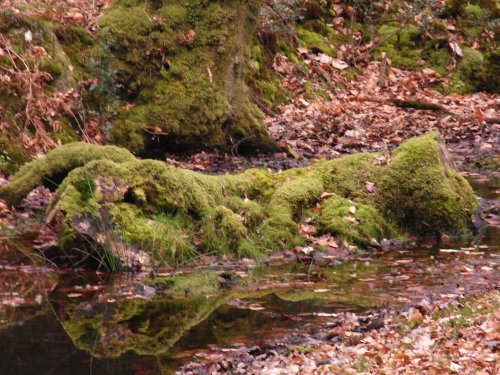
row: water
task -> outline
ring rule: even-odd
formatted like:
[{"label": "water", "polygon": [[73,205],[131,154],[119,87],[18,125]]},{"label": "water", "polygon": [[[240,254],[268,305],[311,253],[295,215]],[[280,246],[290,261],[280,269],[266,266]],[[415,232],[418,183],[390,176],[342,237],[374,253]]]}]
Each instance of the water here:
[{"label": "water", "polygon": [[[144,287],[145,277],[141,275],[108,275],[91,272],[59,272],[29,265],[29,259],[17,250],[22,243],[3,243],[3,264],[10,264],[0,268],[0,374],[152,374],[171,373],[178,367],[197,356],[209,355],[212,347],[232,348],[244,345],[260,345],[269,340],[279,340],[294,332],[305,332],[331,319],[331,315],[343,311],[359,312],[385,306],[403,306],[435,294],[456,294],[486,285],[498,284],[498,227],[485,227],[481,234],[481,246],[456,253],[439,251],[439,246],[414,252],[396,251],[379,256],[370,256],[336,267],[320,267],[309,264],[278,264],[267,267],[244,268],[236,275],[233,270],[222,270],[234,276],[229,284],[221,283],[209,275],[200,271],[178,275],[169,282]],[[484,183],[475,184],[489,199],[497,199],[498,181],[484,187]]]}]

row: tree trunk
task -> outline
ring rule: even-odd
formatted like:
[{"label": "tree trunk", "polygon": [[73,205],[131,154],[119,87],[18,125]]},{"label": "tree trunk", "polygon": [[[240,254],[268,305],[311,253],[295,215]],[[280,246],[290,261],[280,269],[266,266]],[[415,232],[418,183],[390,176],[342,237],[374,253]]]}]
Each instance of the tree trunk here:
[{"label": "tree trunk", "polygon": [[[118,81],[134,102],[133,108],[120,111],[118,118],[113,124],[112,134],[116,142],[136,151],[149,154],[156,153],[163,155],[166,149],[180,149],[199,148],[239,144],[241,148],[272,150],[277,148],[272,138],[267,135],[261,112],[252,101],[245,82],[249,49],[253,38],[261,4],[260,0],[240,1],[236,0],[200,2],[177,0],[167,2],[118,0],[101,20],[103,37],[110,46],[111,65],[117,72]],[[162,131],[152,133],[147,130],[158,128]]]}]

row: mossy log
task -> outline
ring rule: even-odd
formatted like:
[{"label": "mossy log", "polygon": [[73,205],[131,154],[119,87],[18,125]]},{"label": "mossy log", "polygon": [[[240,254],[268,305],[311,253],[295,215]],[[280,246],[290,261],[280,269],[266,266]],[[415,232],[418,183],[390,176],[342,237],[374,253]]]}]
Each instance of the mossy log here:
[{"label": "mossy log", "polygon": [[[0,187],[0,197],[14,204],[41,182],[70,171],[55,192],[47,212],[47,219],[59,227],[60,241],[69,257],[76,241],[80,246],[90,243],[106,263],[114,264],[119,268],[133,268],[161,263],[173,264],[196,256],[200,251],[212,253],[234,253],[246,256],[257,256],[262,250],[292,247],[305,243],[299,232],[299,224],[307,217],[319,234],[329,233],[360,245],[367,245],[383,238],[394,237],[406,232],[419,235],[432,233],[463,234],[469,231],[470,215],[477,205],[469,183],[453,169],[439,133],[431,133],[405,142],[388,157],[374,153],[350,155],[338,159],[317,161],[308,167],[292,169],[279,173],[256,169],[233,175],[211,176],[175,167],[160,161],[135,159],[128,151],[109,146],[95,146],[79,143],[67,145],[49,153],[46,157],[25,165],[8,185]],[[81,256],[81,247],[74,256]]]}]

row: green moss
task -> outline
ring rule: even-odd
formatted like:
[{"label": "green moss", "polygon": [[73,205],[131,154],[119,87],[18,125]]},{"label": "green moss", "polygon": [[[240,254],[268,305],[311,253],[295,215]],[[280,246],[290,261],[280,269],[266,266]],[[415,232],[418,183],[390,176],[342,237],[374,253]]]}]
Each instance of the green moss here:
[{"label": "green moss", "polygon": [[379,37],[384,43],[375,50],[374,54],[376,58],[380,57],[381,52],[386,52],[388,57],[392,62],[394,66],[402,68],[413,69],[417,66],[417,62],[420,60],[420,52],[418,49],[418,42],[421,35],[421,31],[413,25],[408,25],[400,30],[400,27],[386,24],[383,24],[379,29]]},{"label": "green moss", "polygon": [[476,209],[476,200],[468,182],[446,163],[447,157],[446,150],[438,144],[436,132],[403,143],[392,156],[391,162],[383,175],[379,176],[378,181],[380,191],[378,201],[383,213],[391,217],[402,226],[413,232],[421,234],[437,232],[438,233],[447,232],[451,234],[463,234],[468,231],[468,224],[470,220],[470,214]]},{"label": "green moss", "polygon": [[317,216],[316,220],[319,225],[319,230],[337,235],[341,238],[350,242],[366,246],[375,240],[380,240],[383,238],[393,238],[398,235],[396,229],[384,219],[383,215],[373,206],[353,203],[353,202],[335,195],[329,198],[321,204],[321,210]]},{"label": "green moss", "polygon": [[170,217],[166,215],[147,217],[136,206],[125,203],[113,205],[111,208],[111,214],[113,218],[113,222],[120,232],[120,236],[124,242],[140,249],[147,249],[152,256],[153,265],[156,262],[160,264],[178,264],[192,258],[197,254],[193,244],[192,235],[187,229],[190,225],[174,215]]},{"label": "green moss", "polygon": [[304,240],[299,236],[296,221],[300,216],[300,212],[311,205],[319,196],[324,191],[323,182],[319,179],[296,178],[292,180],[287,181],[278,187],[270,199],[268,209],[269,218],[264,223],[261,229],[261,234],[268,248],[293,246],[301,244]]},{"label": "green moss", "polygon": [[33,189],[39,185],[45,183],[49,183],[57,177],[63,177],[71,170],[92,160],[101,159],[113,160],[120,162],[133,159],[133,155],[126,150],[111,146],[103,146],[81,143],[73,143],[51,151],[42,159],[35,160],[23,166],[16,174],[15,179],[8,184],[0,187],[0,195],[10,204],[16,204]]},{"label": "green moss", "polygon": [[305,354],[312,353],[313,351],[313,349],[308,347],[302,346],[292,346],[285,349],[285,355],[290,355],[294,353]]},{"label": "green moss", "polygon": [[66,55],[69,60],[69,65],[64,65],[64,69],[72,72],[72,75],[78,80],[90,78],[90,73],[87,65],[89,57],[92,55],[92,49],[95,43],[96,36],[90,34],[82,28],[74,26],[57,24],[53,26],[53,31],[61,47],[62,52]]},{"label": "green moss", "polygon": [[429,42],[425,47],[422,53],[422,58],[426,61],[426,65],[435,71],[442,76],[448,75],[446,68],[452,56],[452,55],[448,48],[440,48],[438,44],[437,47],[433,42]]},{"label": "green moss", "polygon": [[81,195],[83,201],[88,201],[93,195],[96,189],[96,186],[95,181],[87,177],[83,179],[74,183],[75,188],[76,188]]},{"label": "green moss", "polygon": [[41,62],[40,66],[40,70],[48,72],[51,76],[55,79],[61,76],[63,72],[64,67],[57,63],[52,60],[44,58]]},{"label": "green moss", "polygon": [[481,79],[481,74],[483,73],[484,59],[483,54],[479,51],[469,48],[465,47],[463,50],[463,56],[460,61],[457,67],[458,72],[462,77],[471,81],[472,82],[478,79]]},{"label": "green moss", "polygon": [[[87,225],[82,234],[91,240],[102,244],[102,234],[110,241],[109,251],[113,259],[123,260],[123,251],[137,253],[138,248],[148,254],[152,264],[178,264],[203,252],[259,257],[263,250],[293,247],[306,242],[297,229],[305,213],[311,216],[311,208],[317,206],[313,218],[320,233],[328,232],[362,246],[382,237],[394,237],[408,231],[419,235],[433,233],[463,234],[467,232],[471,213],[475,208],[475,198],[468,183],[447,164],[448,156],[436,132],[404,142],[393,154],[391,161],[385,164],[377,163],[378,154],[349,155],[339,159],[318,161],[309,167],[291,169],[281,173],[252,169],[236,175],[211,176],[170,166],[160,161],[135,159],[129,152],[114,147],[77,144],[66,145],[23,167],[10,183],[0,188],[0,197],[18,201],[37,184],[56,174],[65,174],[73,168],[56,191],[48,208],[48,213],[60,212],[61,236],[71,240],[78,240],[82,221]],[[319,201],[323,192],[337,193],[326,200]],[[367,181],[375,184],[375,191],[366,191]],[[67,247],[70,241],[62,241]]]},{"label": "green moss", "polygon": [[236,252],[240,243],[247,238],[247,230],[243,222],[244,218],[236,214],[231,210],[223,206],[218,206],[211,215],[208,216],[203,225],[202,230],[202,244],[207,251],[217,253],[221,255],[228,252]]},{"label": "green moss", "polygon": [[272,69],[270,67],[273,56],[270,56],[268,52],[264,52],[259,44],[253,42],[250,47],[250,61],[245,76],[252,93],[257,96],[262,103],[270,108],[273,108],[282,103],[289,97],[289,91],[283,87],[280,76]]},{"label": "green moss", "polygon": [[431,28],[432,26],[432,32],[433,38],[443,39],[447,37],[449,33],[448,27],[445,21],[440,19],[437,19],[432,22]]},{"label": "green moss", "polygon": [[[133,110],[119,112],[112,131],[114,141],[138,152],[160,152],[167,147],[198,148],[219,146],[245,139],[244,146],[248,147],[257,146],[263,149],[273,149],[274,143],[266,133],[260,112],[250,99],[245,79],[249,57],[248,50],[256,20],[254,12],[258,10],[258,2],[253,0],[247,3],[232,1],[223,5],[218,2],[176,1],[155,8],[151,5],[139,1],[116,1],[99,23],[112,41],[113,65],[123,89],[136,99]],[[158,140],[143,131],[149,127],[160,127],[165,134]],[[159,22],[150,22],[145,12],[151,17],[160,16]]]},{"label": "green moss", "polygon": [[473,20],[477,20],[482,18],[484,13],[482,8],[479,5],[473,4],[468,3],[463,9],[463,16],[469,19]]},{"label": "green moss", "polygon": [[[44,20],[43,17],[37,17],[21,14],[13,14],[7,11],[0,11],[0,28],[3,35],[11,44],[16,53],[33,69],[37,69],[49,73],[53,79],[43,82],[43,93],[49,95],[76,87],[77,79],[71,58],[66,54],[61,41],[56,35],[63,27]],[[0,87],[0,104],[3,108],[2,121],[8,122],[11,126],[9,137],[14,140],[21,132],[26,131],[23,116],[17,115],[24,110],[26,103],[27,88],[12,84]],[[12,60],[8,54],[1,57],[0,65],[6,68],[14,66]],[[32,46],[42,47],[48,55],[34,58]],[[58,116],[65,118],[61,122],[70,123],[75,117],[65,113]],[[32,35],[32,40],[29,44],[24,37],[24,33],[29,30]],[[49,131],[50,127],[44,119],[40,119]],[[83,48],[78,48],[78,54],[85,55]]]},{"label": "green moss", "polygon": [[298,37],[301,42],[301,44],[311,50],[321,52],[327,55],[334,57],[336,56],[336,52],[330,47],[331,42],[327,38],[320,34],[316,32],[309,30],[305,28],[301,25],[297,25],[295,29]]},{"label": "green moss", "polygon": [[6,175],[10,175],[18,170],[20,166],[27,162],[30,159],[25,151],[21,148],[17,146],[11,141],[4,136],[0,136],[0,171]]},{"label": "green moss", "polygon": [[328,93],[324,88],[316,86],[314,88],[308,81],[304,86],[304,95],[306,99],[310,100],[314,100],[320,98],[324,100],[329,100],[330,98],[329,94]]},{"label": "green moss", "polygon": [[181,3],[170,3],[172,4],[167,4],[161,8],[159,13],[163,18],[168,25],[176,26],[181,26],[186,23],[189,18],[189,9]]},{"label": "green moss", "polygon": [[168,279],[170,284],[171,284],[170,289],[175,294],[194,296],[198,296],[216,293],[220,290],[220,286],[217,273],[210,271],[205,271],[201,272],[194,272],[184,275],[177,275]]},{"label": "green moss", "polygon": [[499,90],[497,84],[499,81],[495,74],[499,72],[498,61],[498,52],[489,54],[487,60],[480,51],[472,49],[468,47],[463,47],[463,56],[458,63],[456,72],[452,74],[452,81],[448,88],[448,91],[462,94],[472,92],[479,89],[485,89],[494,92]]}]

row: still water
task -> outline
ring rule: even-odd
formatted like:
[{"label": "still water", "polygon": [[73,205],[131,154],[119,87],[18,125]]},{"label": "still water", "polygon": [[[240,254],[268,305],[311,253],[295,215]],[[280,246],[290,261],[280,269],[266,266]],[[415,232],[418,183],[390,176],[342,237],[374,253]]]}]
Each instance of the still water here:
[{"label": "still water", "polygon": [[[201,357],[215,347],[229,348],[244,345],[260,345],[269,340],[280,340],[290,333],[305,332],[331,319],[332,314],[344,311],[358,312],[386,306],[403,306],[424,298],[432,298],[433,293],[462,293],[465,288],[479,288],[483,285],[498,284],[499,228],[486,226],[481,232],[476,248],[463,248],[457,252],[441,251],[436,246],[415,251],[397,251],[375,256],[368,254],[363,258],[335,267],[322,267],[312,264],[293,263],[230,269],[188,272],[165,278],[161,283],[148,281],[142,276],[96,274],[92,272],[65,272],[24,265],[20,253],[15,253],[18,265],[12,267],[12,259],[5,259],[0,273],[0,374],[170,374],[188,361]],[[476,183],[475,188],[491,199],[497,199],[497,180],[485,187],[484,183]],[[12,251],[12,243],[4,243],[4,255]]]}]

